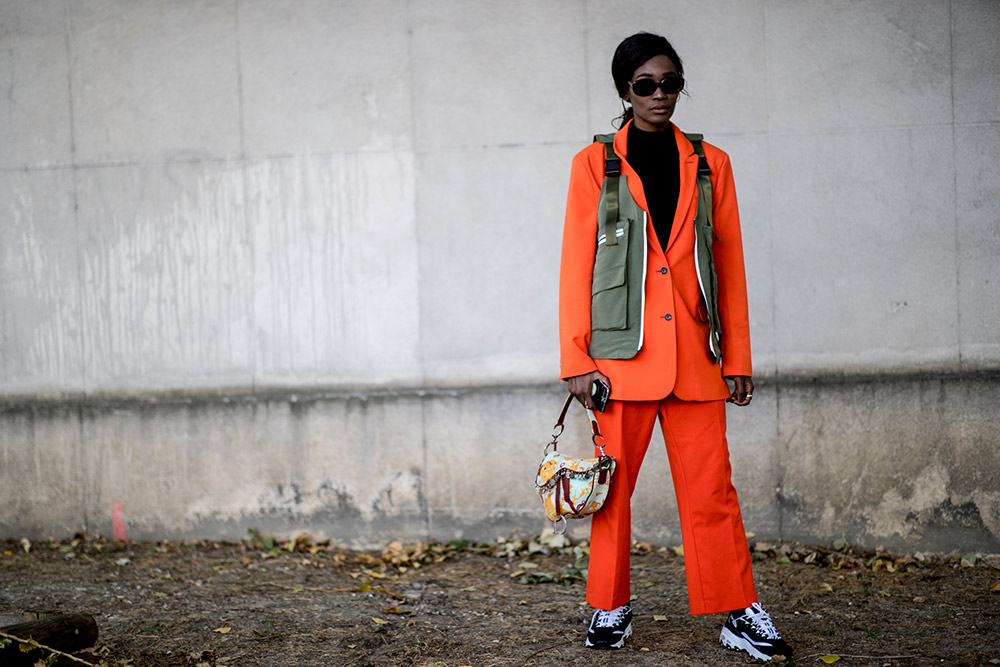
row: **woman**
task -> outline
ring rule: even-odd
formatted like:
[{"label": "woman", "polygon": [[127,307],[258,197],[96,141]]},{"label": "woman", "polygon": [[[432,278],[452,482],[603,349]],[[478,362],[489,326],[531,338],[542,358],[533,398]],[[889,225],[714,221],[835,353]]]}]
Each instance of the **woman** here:
[{"label": "woman", "polygon": [[[627,109],[611,146],[595,141],[573,159],[564,231],[560,280],[560,326],[561,376],[579,401],[592,409],[591,386],[596,379],[610,386],[610,399],[598,422],[618,467],[606,504],[592,519],[587,601],[595,608],[585,646],[596,648],[620,648],[632,632],[629,602],[630,499],[657,417],[663,431],[680,514],[690,609],[693,614],[730,612],[719,639],[725,646],[745,651],[760,660],[792,653],[757,600],[739,505],[732,483],[725,429],[725,402],[748,406],[753,396],[744,260],[732,172],[727,154],[708,143],[701,144],[710,174],[714,240],[710,250],[717,282],[716,297],[702,287],[709,279],[704,260],[696,261],[695,219],[697,214],[699,158],[696,146],[670,120],[684,83],[682,61],[665,37],[641,32],[622,41],[614,55],[611,68],[615,86]],[[601,183],[620,171],[617,212],[609,208]],[[713,320],[722,326],[713,348]]]}]

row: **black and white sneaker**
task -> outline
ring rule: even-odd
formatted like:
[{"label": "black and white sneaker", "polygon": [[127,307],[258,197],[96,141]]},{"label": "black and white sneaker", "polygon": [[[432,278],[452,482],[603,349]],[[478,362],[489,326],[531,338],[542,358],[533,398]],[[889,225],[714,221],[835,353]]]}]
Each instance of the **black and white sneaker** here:
[{"label": "black and white sneaker", "polygon": [[609,611],[599,609],[594,612],[585,643],[586,647],[598,649],[620,649],[624,644],[626,639],[632,635],[632,613],[628,604]]},{"label": "black and white sneaker", "polygon": [[792,657],[792,649],[781,637],[774,626],[769,614],[756,602],[744,610],[731,612],[720,634],[720,643],[727,648],[744,651],[756,659],[768,661],[777,656]]}]

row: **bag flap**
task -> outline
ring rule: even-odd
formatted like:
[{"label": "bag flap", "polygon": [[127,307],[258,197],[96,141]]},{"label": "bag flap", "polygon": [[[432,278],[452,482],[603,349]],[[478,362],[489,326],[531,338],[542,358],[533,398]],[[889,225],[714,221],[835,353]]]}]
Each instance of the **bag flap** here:
[{"label": "bag flap", "polygon": [[536,487],[546,486],[552,479],[564,471],[573,472],[583,474],[593,471],[600,462],[600,458],[580,459],[572,458],[556,452],[551,452],[544,457],[538,469],[535,481]]}]

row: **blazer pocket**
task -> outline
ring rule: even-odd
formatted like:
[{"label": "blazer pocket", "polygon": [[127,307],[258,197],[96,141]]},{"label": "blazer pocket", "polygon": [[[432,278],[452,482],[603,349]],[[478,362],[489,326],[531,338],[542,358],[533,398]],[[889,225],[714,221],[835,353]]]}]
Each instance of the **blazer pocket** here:
[{"label": "blazer pocket", "polygon": [[709,323],[708,314],[703,301],[699,296],[698,304],[696,310],[696,317],[699,322],[704,323]]}]

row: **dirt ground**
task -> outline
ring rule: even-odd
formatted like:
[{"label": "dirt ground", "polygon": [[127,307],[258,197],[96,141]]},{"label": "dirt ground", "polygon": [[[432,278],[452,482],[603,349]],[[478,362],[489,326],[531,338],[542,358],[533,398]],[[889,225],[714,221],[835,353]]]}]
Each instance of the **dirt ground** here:
[{"label": "dirt ground", "polygon": [[[689,616],[681,549],[636,543],[631,565],[635,635],[622,651],[598,652],[582,647],[591,610],[584,602],[587,547],[547,533],[531,539],[506,538],[489,543],[390,544],[383,552],[354,552],[311,542],[307,536],[282,545],[254,534],[242,543],[111,543],[78,535],[75,539],[32,544],[22,540],[0,541],[0,627],[54,613],[91,613],[101,631],[96,647],[75,655],[85,663],[115,667],[193,666],[404,665],[444,667],[510,665],[746,665],[752,660],[717,644],[722,615]],[[793,665],[1000,665],[1000,557],[933,558],[921,555],[857,554],[844,544],[826,547],[752,541],[755,575],[761,599],[795,652]]]}]

